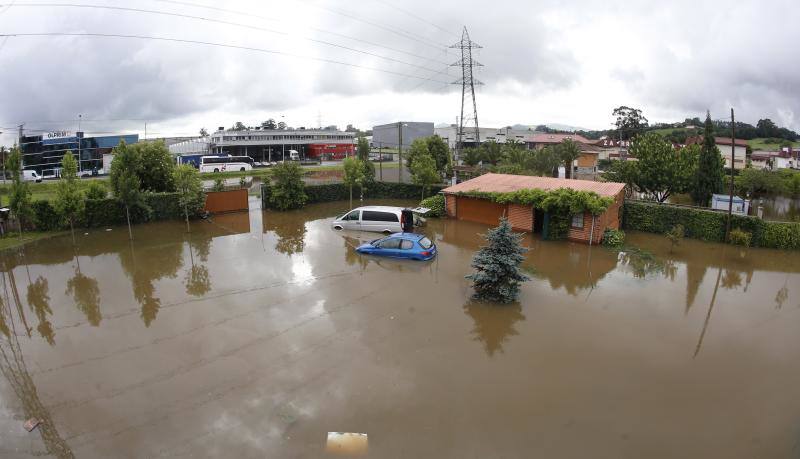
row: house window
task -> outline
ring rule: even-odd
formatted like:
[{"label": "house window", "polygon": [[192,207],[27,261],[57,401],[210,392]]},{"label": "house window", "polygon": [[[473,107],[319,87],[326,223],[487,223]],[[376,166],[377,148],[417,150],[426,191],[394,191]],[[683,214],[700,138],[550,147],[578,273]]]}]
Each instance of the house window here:
[{"label": "house window", "polygon": [[577,228],[582,229],[584,226],[584,215],[581,213],[577,214],[572,215],[572,220],[571,224],[572,228]]}]

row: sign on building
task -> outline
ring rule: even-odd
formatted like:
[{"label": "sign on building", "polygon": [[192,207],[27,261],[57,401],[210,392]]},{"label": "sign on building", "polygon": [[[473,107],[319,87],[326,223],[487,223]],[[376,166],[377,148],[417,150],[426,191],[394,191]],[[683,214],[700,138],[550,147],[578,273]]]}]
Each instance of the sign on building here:
[{"label": "sign on building", "polygon": [[61,131],[53,131],[42,134],[42,144],[47,145],[69,143],[73,143],[77,141],[76,136],[70,131],[63,130]]}]

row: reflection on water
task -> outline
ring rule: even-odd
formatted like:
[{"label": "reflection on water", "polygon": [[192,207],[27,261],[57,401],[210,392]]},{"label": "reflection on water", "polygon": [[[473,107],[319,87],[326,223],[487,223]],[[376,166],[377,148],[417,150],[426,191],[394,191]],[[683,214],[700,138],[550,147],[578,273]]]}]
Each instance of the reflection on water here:
[{"label": "reflection on water", "polygon": [[49,288],[47,279],[39,275],[35,281],[31,282],[29,277],[29,284],[27,290],[27,301],[31,309],[35,314],[38,320],[37,331],[51,346],[55,344],[53,327],[48,319],[53,313],[49,305],[50,299],[48,292]]},{"label": "reflection on water", "polygon": [[[21,319],[24,325],[24,314],[22,309],[17,310],[18,315],[16,319],[10,306],[10,302],[17,302],[16,285],[9,282],[7,272],[2,272],[3,292],[0,302],[0,330],[4,335],[0,340],[0,371],[12,389],[23,410],[24,419],[36,418],[40,421],[37,429],[45,447],[47,455],[62,458],[70,458],[74,457],[71,449],[59,432],[49,411],[40,399],[37,388],[25,362],[25,354],[20,346],[17,320]],[[33,289],[29,289],[29,296],[33,293],[34,309],[38,317],[40,310],[47,308],[50,314],[47,295],[47,283],[45,279],[38,278]],[[52,328],[43,327],[42,335],[52,346]],[[3,448],[10,452],[11,442],[4,441]],[[22,420],[18,420],[16,424],[21,426]]]},{"label": "reflection on water", "polygon": [[66,294],[73,296],[75,304],[80,311],[84,313],[89,324],[93,326],[98,326],[102,320],[102,316],[100,310],[100,303],[99,288],[97,280],[87,276],[81,272],[79,259],[76,255],[75,260],[76,265],[74,276],[67,281],[67,285]]},{"label": "reflection on water", "polygon": [[520,321],[524,321],[525,317],[522,313],[522,307],[518,302],[506,305],[493,305],[471,301],[464,305],[464,312],[474,320],[474,327],[471,333],[474,340],[482,343],[487,355],[491,357],[497,352],[503,352],[503,345],[513,336],[519,335],[514,325]]},{"label": "reflection on water", "polygon": [[[682,445],[688,457],[765,457],[787,456],[795,440],[786,427],[800,418],[800,404],[787,389],[800,383],[798,327],[800,260],[797,253],[733,248],[687,240],[672,251],[664,236],[630,233],[624,251],[524,236],[528,251],[522,268],[536,276],[521,287],[520,303],[500,307],[472,301],[466,275],[486,227],[475,223],[433,219],[421,230],[437,244],[440,256],[427,264],[359,255],[354,248],[380,234],[332,231],[329,220],[349,207],[342,202],[313,205],[296,212],[253,211],[194,222],[188,235],[182,222],[159,222],[141,226],[131,244],[125,227],[89,233],[73,249],[69,237],[47,239],[1,255],[0,343],[3,347],[0,423],[42,417],[42,442],[0,431],[0,445],[12,444],[25,454],[76,455],[82,457],[225,456],[316,457],[324,453],[324,432],[364,432],[374,439],[369,452],[381,458],[402,450],[410,457],[528,456],[529,435],[512,427],[524,424],[557,449],[541,453],[547,457],[668,457],[665,437]],[[293,422],[263,413],[294,405]],[[740,436],[758,420],[760,441]],[[641,423],[641,412],[660,413],[651,423]],[[412,435],[420,444],[401,441]]]}]

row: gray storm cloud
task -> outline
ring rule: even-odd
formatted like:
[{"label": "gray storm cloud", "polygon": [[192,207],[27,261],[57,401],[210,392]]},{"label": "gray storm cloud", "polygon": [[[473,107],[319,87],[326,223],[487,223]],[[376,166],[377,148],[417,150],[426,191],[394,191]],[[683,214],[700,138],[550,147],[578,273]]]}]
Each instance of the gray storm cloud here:
[{"label": "gray storm cloud", "polygon": [[[459,57],[444,46],[456,42],[465,23],[473,39],[485,47],[475,57],[486,65],[477,74],[484,83],[479,101],[489,112],[484,118],[505,119],[508,124],[560,120],[602,129],[614,104],[637,102],[646,113],[670,113],[678,117],[699,115],[708,107],[721,115],[734,104],[743,120],[753,123],[763,116],[800,130],[800,64],[794,55],[800,38],[800,10],[791,1],[742,1],[733,7],[720,1],[637,2],[553,1],[458,2],[380,1],[358,3],[340,1],[228,2],[217,7],[250,13],[239,14],[154,0],[136,2],[111,2],[115,5],[186,14],[251,25],[246,27],[143,13],[67,7],[26,7],[23,2],[0,10],[0,29],[4,32],[81,32],[130,34],[169,37],[278,50],[291,56],[199,45],[116,38],[58,37],[12,37],[0,42],[0,121],[4,124],[21,121],[73,119],[80,112],[95,118],[174,120],[208,115],[207,126],[220,123],[214,112],[276,113],[298,107],[313,111],[322,97],[344,100],[338,119],[348,119],[347,99],[368,97],[385,114],[387,104],[405,100],[411,105],[397,110],[421,119],[450,122],[453,110],[427,106],[428,94],[451,94],[458,89],[446,84],[458,78],[459,69],[447,67]],[[388,71],[384,73],[319,61],[337,61]],[[324,41],[363,51],[359,53],[310,40]],[[518,100],[518,106],[506,106],[494,100]],[[612,96],[601,81],[618,86]],[[278,35],[251,27],[286,31]]]}]

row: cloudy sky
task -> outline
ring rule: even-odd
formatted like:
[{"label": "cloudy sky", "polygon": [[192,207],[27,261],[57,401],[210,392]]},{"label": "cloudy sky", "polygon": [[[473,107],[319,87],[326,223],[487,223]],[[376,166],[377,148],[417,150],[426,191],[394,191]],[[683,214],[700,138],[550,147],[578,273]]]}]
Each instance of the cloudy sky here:
[{"label": "cloudy sky", "polygon": [[753,123],[768,116],[779,124],[800,131],[800,8],[796,0],[684,1],[579,0],[575,1],[513,0],[499,2],[395,0],[172,1],[162,0],[115,1],[76,0],[68,6],[42,2],[0,0],[0,34],[114,34],[152,38],[81,36],[0,36],[0,144],[11,145],[19,122],[31,132],[60,129],[75,130],[79,113],[87,132],[135,132],[149,136],[194,135],[202,126],[210,130],[239,120],[252,125],[271,117],[293,126],[354,125],[364,128],[401,119],[453,123],[460,111],[460,86],[446,84],[460,78],[460,68],[447,66],[458,58],[447,46],[457,42],[465,25],[474,41],[483,46],[475,56],[485,66],[478,70],[478,115],[481,126],[554,123],[597,129],[611,127],[613,108],[622,104],[641,108],[650,121],[676,121],[710,112],[715,119],[725,117],[734,106],[738,119]]}]

